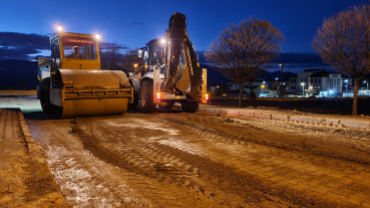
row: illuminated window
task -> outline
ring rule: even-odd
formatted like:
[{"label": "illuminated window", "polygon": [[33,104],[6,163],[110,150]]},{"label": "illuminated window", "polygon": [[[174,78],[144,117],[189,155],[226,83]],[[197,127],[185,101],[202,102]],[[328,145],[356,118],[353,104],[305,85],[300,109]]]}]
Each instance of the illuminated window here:
[{"label": "illuminated window", "polygon": [[[96,48],[96,43],[94,39],[70,37],[64,37],[63,40],[63,53],[66,59],[88,59],[90,60],[97,59]],[[77,55],[77,51],[78,49],[78,53]]]}]

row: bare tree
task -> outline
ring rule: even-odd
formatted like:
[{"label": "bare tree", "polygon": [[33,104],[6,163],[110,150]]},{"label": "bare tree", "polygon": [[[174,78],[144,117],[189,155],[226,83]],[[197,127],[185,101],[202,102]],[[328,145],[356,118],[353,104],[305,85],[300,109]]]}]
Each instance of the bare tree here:
[{"label": "bare tree", "polygon": [[120,61],[119,66],[123,68],[125,69],[123,70],[130,72],[134,72],[136,67],[139,67],[137,66],[143,63],[140,63],[140,58],[138,58],[137,50],[127,50],[125,54],[120,58]]},{"label": "bare tree", "polygon": [[278,55],[281,49],[280,44],[284,41],[284,37],[279,30],[271,25],[268,21],[263,21],[255,18],[251,18],[241,22],[237,26],[232,24],[225,30],[221,34],[209,47],[209,49],[205,54],[207,60],[215,65],[215,67],[231,80],[240,84],[239,95],[239,107],[241,107],[243,92],[243,85],[246,81],[250,81],[255,79],[259,76],[263,69],[270,67],[272,62]]},{"label": "bare tree", "polygon": [[346,11],[341,12],[334,16],[324,20],[323,25],[317,31],[317,33],[312,42],[312,45],[322,58],[324,62],[333,66],[335,70],[353,77],[355,81],[354,90],[352,115],[357,116],[357,97],[360,80],[370,72],[370,6],[366,5],[353,7]]},{"label": "bare tree", "polygon": [[101,51],[102,67],[110,70],[116,69],[115,68],[117,60],[117,56],[119,56],[121,50],[123,49],[127,49],[127,47],[121,45],[116,42],[112,43],[101,43],[100,46]]}]

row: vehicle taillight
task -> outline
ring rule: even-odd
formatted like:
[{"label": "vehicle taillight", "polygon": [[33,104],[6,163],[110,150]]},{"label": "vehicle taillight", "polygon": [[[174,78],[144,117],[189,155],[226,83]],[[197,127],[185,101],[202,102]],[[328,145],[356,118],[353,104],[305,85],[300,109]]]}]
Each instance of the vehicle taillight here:
[{"label": "vehicle taillight", "polygon": [[158,92],[157,95],[157,99],[160,100],[161,96],[160,92]]}]

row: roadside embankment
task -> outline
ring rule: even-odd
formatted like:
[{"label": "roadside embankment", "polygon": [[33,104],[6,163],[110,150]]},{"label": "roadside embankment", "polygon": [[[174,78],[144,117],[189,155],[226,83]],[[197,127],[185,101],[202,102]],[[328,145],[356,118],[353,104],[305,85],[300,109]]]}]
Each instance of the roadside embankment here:
[{"label": "roadside embankment", "polygon": [[306,113],[295,111],[289,112],[287,111],[271,110],[255,109],[237,108],[217,106],[201,105],[199,111],[205,112],[209,113],[222,114],[230,116],[251,117],[263,119],[275,120],[279,120],[289,122],[302,123],[306,124],[319,125],[325,125],[341,127],[346,128],[352,128],[370,131],[370,118],[363,116],[353,117],[349,116],[333,115],[322,115],[318,114]]},{"label": "roadside embankment", "polygon": [[30,132],[22,112],[18,109],[0,109],[0,207],[69,207],[66,201],[54,179],[35,141]]}]

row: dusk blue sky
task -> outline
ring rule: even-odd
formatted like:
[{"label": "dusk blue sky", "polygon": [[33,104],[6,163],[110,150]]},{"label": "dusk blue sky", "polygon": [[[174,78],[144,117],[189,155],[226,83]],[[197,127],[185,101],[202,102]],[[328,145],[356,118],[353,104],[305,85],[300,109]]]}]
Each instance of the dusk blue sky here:
[{"label": "dusk blue sky", "polygon": [[[220,33],[232,23],[237,24],[241,21],[253,17],[263,20],[268,20],[285,35],[285,42],[282,46],[282,53],[316,53],[310,44],[318,28],[322,24],[324,19],[350,7],[370,2],[366,0],[260,0],[218,0],[187,0],[135,1],[127,0],[123,1],[103,0],[96,1],[92,0],[88,1],[79,0],[67,1],[23,0],[0,0],[0,32],[33,33],[41,35],[46,35],[55,31],[55,26],[62,25],[66,31],[85,33],[100,33],[105,42],[116,42],[133,49],[144,46],[149,40],[163,36],[168,26],[168,21],[172,13],[180,12],[186,15],[188,19],[188,28],[189,35],[197,50],[206,50],[212,41],[216,39]],[[48,50],[42,49],[44,53]]]}]

